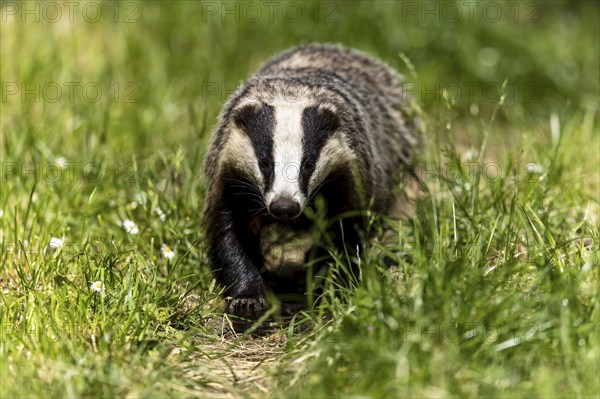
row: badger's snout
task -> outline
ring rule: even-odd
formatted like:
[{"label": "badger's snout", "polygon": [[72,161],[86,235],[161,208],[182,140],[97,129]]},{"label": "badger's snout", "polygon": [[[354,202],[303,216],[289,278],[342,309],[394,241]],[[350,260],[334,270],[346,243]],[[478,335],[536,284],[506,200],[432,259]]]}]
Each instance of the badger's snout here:
[{"label": "badger's snout", "polygon": [[301,205],[293,198],[288,196],[280,195],[272,200],[268,207],[269,213],[276,218],[281,219],[292,219],[299,216],[302,212]]}]

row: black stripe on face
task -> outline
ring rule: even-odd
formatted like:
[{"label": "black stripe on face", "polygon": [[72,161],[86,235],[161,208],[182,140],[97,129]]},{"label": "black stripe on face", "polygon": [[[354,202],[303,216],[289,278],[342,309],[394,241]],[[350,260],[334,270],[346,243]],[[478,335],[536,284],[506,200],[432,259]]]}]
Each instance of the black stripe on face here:
[{"label": "black stripe on face", "polygon": [[328,109],[323,108],[319,109],[318,106],[312,106],[304,109],[302,117],[303,138],[302,139],[304,154],[303,152],[302,163],[300,174],[300,187],[303,191],[305,195],[308,195],[308,187],[311,177],[315,170],[318,159],[322,149],[330,136],[339,128],[340,124],[339,118],[335,113]]},{"label": "black stripe on face", "polygon": [[234,122],[251,140],[254,151],[258,161],[259,168],[264,178],[266,192],[272,185],[274,176],[273,141],[273,134],[275,123],[273,107],[264,103],[260,105],[256,104],[250,104],[235,110],[232,117]]}]

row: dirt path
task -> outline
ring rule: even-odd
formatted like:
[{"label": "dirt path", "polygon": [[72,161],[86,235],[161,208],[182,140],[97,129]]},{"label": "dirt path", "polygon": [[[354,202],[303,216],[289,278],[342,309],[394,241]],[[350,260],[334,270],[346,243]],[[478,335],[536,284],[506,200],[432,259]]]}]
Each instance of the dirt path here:
[{"label": "dirt path", "polygon": [[171,364],[180,369],[189,377],[190,382],[189,386],[182,386],[178,385],[171,387],[187,395],[215,398],[264,397],[270,393],[273,388],[272,384],[274,380],[273,376],[287,341],[286,335],[280,324],[272,323],[251,334],[237,334],[231,330],[227,320],[223,318],[221,340],[211,340],[200,338],[188,346],[175,348],[169,356]]}]

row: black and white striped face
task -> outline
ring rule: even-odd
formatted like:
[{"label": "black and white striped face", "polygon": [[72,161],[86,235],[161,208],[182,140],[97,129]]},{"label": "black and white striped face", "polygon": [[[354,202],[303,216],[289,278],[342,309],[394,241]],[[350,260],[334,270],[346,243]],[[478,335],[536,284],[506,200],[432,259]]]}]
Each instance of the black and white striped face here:
[{"label": "black and white striped face", "polygon": [[333,108],[326,106],[282,101],[272,104],[252,102],[241,104],[232,113],[233,127],[225,149],[226,157],[243,170],[254,177],[254,182],[260,190],[269,213],[276,218],[287,219],[295,218],[301,214],[311,195],[325,179],[332,170],[353,158],[353,154],[340,130],[340,121]]}]

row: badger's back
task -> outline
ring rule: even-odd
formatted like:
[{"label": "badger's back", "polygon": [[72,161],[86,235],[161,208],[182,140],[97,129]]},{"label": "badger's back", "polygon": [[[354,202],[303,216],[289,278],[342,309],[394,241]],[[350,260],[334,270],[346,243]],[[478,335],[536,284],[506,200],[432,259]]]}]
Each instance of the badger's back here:
[{"label": "badger's back", "polygon": [[399,76],[389,68],[365,54],[340,46],[324,44],[311,44],[294,48],[285,52],[274,58],[266,64],[257,72],[255,76],[274,75],[289,76],[296,73],[310,72],[317,75],[330,74],[341,78],[350,84],[354,83],[372,90],[386,91],[399,83]]}]

